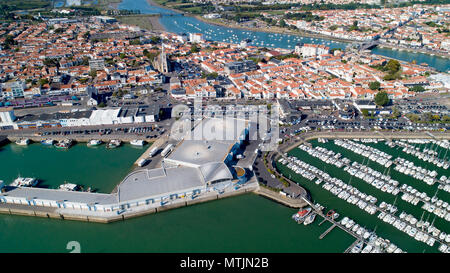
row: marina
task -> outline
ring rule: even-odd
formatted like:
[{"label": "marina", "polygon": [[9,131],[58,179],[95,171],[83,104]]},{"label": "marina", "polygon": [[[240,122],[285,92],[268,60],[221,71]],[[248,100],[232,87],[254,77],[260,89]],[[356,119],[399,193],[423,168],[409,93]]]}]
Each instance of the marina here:
[{"label": "marina", "polygon": [[[397,151],[392,153],[389,146],[391,142],[380,139],[341,139],[329,140],[320,138],[301,145],[279,159],[277,166],[286,176],[295,181],[303,181],[299,184],[311,191],[312,199],[322,203],[329,204],[330,196],[323,193],[319,189],[326,190],[337,198],[368,214],[377,217],[378,221],[367,221],[366,225],[383,232],[382,235],[406,251],[437,251],[446,252],[450,239],[445,235],[449,232],[448,195],[444,190],[439,191],[438,185],[442,190],[447,184],[448,171],[443,168],[419,169],[420,173],[424,172],[428,176],[410,176],[396,170],[401,158],[414,159],[418,169],[419,164],[418,159],[406,153]],[[424,140],[408,140],[412,142],[433,142],[442,149],[440,156],[440,160],[447,160],[445,151],[448,147],[448,141]],[[402,232],[410,237],[409,239],[396,235],[392,228]],[[423,246],[410,243],[411,239],[424,245],[422,250],[417,249]],[[345,214],[344,218],[338,220],[347,223],[349,216]],[[339,210],[347,206],[332,206]],[[361,213],[356,213],[358,221],[361,217]],[[411,202],[411,194],[416,201]],[[389,251],[393,251],[394,247],[390,247]],[[357,212],[352,207],[352,213]],[[392,227],[385,227],[384,223]],[[413,247],[409,249],[404,245]],[[291,172],[283,171],[287,169]],[[364,234],[364,230],[359,233]]]},{"label": "marina", "polygon": [[[315,150],[317,157],[312,156],[299,148],[292,150],[289,154],[303,152],[302,159],[298,168],[303,165],[302,169],[306,170],[311,167],[308,173],[304,171],[299,174],[292,172],[287,177],[303,182],[304,187],[311,191],[312,199],[327,205],[326,210],[323,205],[314,204],[307,200],[313,210],[300,225],[286,219],[293,210],[267,200],[273,207],[280,207],[285,218],[277,223],[277,228],[294,225],[296,236],[300,236],[303,241],[308,236],[314,236],[314,246],[320,242],[333,242],[331,248],[340,247],[338,252],[366,253],[373,252],[386,252],[390,253],[411,252],[445,252],[448,248],[445,242],[448,222],[441,218],[420,208],[404,201],[399,197],[404,191],[399,191],[398,195],[382,191],[343,170],[354,162],[360,162],[358,166],[373,169],[372,174],[376,171],[387,176],[386,168],[375,161],[349,150],[343,149],[336,152],[339,146],[335,145],[335,141],[323,138],[319,141],[315,140],[310,141],[313,147],[324,148]],[[19,153],[25,152],[37,148],[44,151],[52,151],[58,154],[69,155],[81,148],[97,153],[123,152],[130,148],[138,153],[131,159],[131,163],[145,150],[134,149],[127,143],[122,149],[90,149],[83,145],[74,145],[67,154],[61,150],[37,143],[33,143],[26,147],[20,147],[13,144],[4,146],[3,152],[12,148]],[[324,185],[331,184],[335,187],[341,182],[355,187],[354,193],[358,193],[359,201],[366,194],[364,201],[366,206],[361,202],[350,204],[338,197],[337,189],[332,193],[328,192],[325,198],[321,197]],[[390,147],[382,141],[370,143],[358,140],[351,140],[357,143],[362,143],[373,146],[378,145],[374,149],[383,150],[386,154],[390,154]],[[335,177],[336,184],[328,182],[325,173],[320,177],[313,178],[313,166],[317,166],[317,170],[325,168],[330,177]],[[401,173],[396,173],[393,163],[389,174],[393,180],[399,182],[397,189],[405,182],[397,176],[409,177]],[[301,248],[290,248],[288,243],[282,249],[295,249],[296,252],[315,251],[305,246]],[[27,177],[36,177],[43,178],[42,185],[46,187],[47,181],[45,176],[20,172]],[[333,159],[327,163],[318,158],[334,151]],[[435,183],[432,190],[426,192],[428,198],[434,196],[439,183]],[[416,181],[418,185],[413,184],[414,188],[425,187],[432,187],[425,183]],[[439,191],[437,197],[444,202],[447,192]],[[78,183],[72,179],[66,179],[70,183],[95,187],[95,185],[83,183]],[[408,222],[407,226],[412,226],[406,232],[399,229],[403,224]],[[168,146],[159,144],[147,149],[147,153],[151,153],[151,148]],[[286,174],[286,167],[277,162],[281,171]],[[250,199],[265,200],[264,199],[250,195]],[[187,211],[194,210],[195,206],[182,209]],[[432,246],[427,244],[432,239],[436,240]],[[6,177],[5,181],[12,181],[14,177],[10,178]],[[411,222],[416,224],[414,233]],[[59,180],[57,187],[62,184],[63,180]],[[11,216],[0,215],[0,219]],[[142,219],[153,219],[150,215]],[[232,197],[247,199],[246,195],[241,197]],[[340,152],[337,160],[331,163]],[[377,199],[375,204],[369,201]],[[338,169],[341,175],[335,174]],[[408,154],[403,156],[409,160]],[[376,213],[371,213],[375,207]],[[289,157],[283,157],[284,161]],[[99,178],[97,182],[104,180]],[[345,203],[335,202],[339,200]],[[328,211],[326,214],[320,211]],[[364,186],[367,190],[359,187]],[[364,207],[363,211],[359,206]],[[115,183],[110,183],[112,187]],[[37,219],[33,221],[42,221]]]}]

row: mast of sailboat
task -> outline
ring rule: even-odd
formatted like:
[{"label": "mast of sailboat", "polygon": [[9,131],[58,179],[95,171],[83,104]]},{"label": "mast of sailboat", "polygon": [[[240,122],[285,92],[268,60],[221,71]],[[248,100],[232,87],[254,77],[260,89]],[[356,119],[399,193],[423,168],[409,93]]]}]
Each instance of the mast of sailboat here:
[{"label": "mast of sailboat", "polygon": [[424,228],[423,221],[423,217],[425,213],[425,211],[423,211],[422,215],[419,222],[421,222],[421,226],[422,232]]},{"label": "mast of sailboat", "polygon": [[438,191],[439,191],[439,187],[438,187],[433,197],[433,198],[437,197]]},{"label": "mast of sailboat", "polygon": [[430,223],[430,227],[435,225],[434,224],[434,223],[437,215],[435,215],[431,224]]}]

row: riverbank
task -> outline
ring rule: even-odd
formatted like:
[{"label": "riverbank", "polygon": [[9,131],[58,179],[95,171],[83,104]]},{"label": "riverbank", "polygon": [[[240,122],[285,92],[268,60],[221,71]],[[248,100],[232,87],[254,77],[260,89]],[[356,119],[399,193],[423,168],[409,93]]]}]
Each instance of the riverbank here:
[{"label": "riverbank", "polygon": [[[244,27],[237,25],[232,25],[211,20],[204,18],[200,15],[184,13],[181,11],[171,8],[166,7],[151,0],[144,0],[148,5],[178,13],[184,14],[184,17],[191,18],[202,23],[217,27],[224,27],[241,31],[248,30],[246,31],[265,33],[276,33],[284,35],[289,35],[309,39],[324,39],[328,40],[327,45],[331,43],[330,47],[339,48],[344,48],[346,44],[355,42],[354,40],[342,39],[331,36],[305,32],[294,32],[286,30],[266,29],[261,29],[248,27]],[[388,48],[376,48],[371,51],[374,54],[391,58],[396,58],[397,55],[402,55],[402,59],[406,62],[413,60],[415,60],[419,63],[427,63],[429,67],[432,67],[439,71],[446,71],[449,69],[445,62],[446,61],[445,56],[441,57],[426,51],[412,51],[408,52],[406,51],[402,52]],[[163,23],[167,29],[165,30],[173,33],[173,27],[176,25],[166,25],[167,22]],[[286,48],[278,44],[271,47],[278,48]],[[318,43],[313,41],[304,41],[307,43]],[[287,47],[292,50],[293,46]],[[333,43],[338,43],[338,45],[333,45]],[[188,32],[185,29],[184,32]],[[252,40],[256,41],[258,40],[252,39]]]},{"label": "riverbank", "polygon": [[151,6],[155,6],[165,9],[170,10],[177,13],[184,14],[184,12],[170,7],[167,7],[156,2],[152,0],[146,0],[149,5]]},{"label": "riverbank", "polygon": [[450,59],[450,54],[446,53],[432,51],[424,49],[415,49],[404,47],[397,46],[385,43],[382,43],[378,45],[378,47],[383,48],[387,48],[393,50],[405,51],[415,53],[420,53],[429,55],[433,56],[435,55],[443,58],[447,58]]},{"label": "riverbank", "polygon": [[159,15],[147,14],[137,14],[135,15],[131,15],[115,16],[116,19],[120,22],[127,25],[132,25],[137,26],[148,31],[158,32],[162,32],[166,30],[165,29],[159,22],[160,17]]},{"label": "riverbank", "polygon": [[191,15],[185,14],[186,16],[190,16],[195,18],[205,23],[211,24],[217,26],[225,27],[244,30],[261,32],[270,33],[276,33],[280,34],[293,35],[303,37],[314,38],[325,39],[338,42],[345,43],[351,43],[356,41],[351,40],[338,38],[331,36],[324,35],[302,31],[294,31],[281,28],[277,27],[271,27],[267,29],[256,28],[239,26],[238,24],[232,23],[228,24],[224,22],[219,22],[211,19],[207,19],[200,15]]},{"label": "riverbank", "polygon": [[314,38],[319,38],[331,40],[333,41],[349,43],[353,42],[352,40],[336,38],[336,37],[329,36],[318,34],[311,33],[300,31],[294,31],[273,27],[269,29],[264,29],[245,27],[240,26],[237,24],[230,24],[218,22],[213,20],[204,18],[202,15],[199,15],[186,13],[181,10],[174,9],[160,4],[155,2],[151,0],[146,0],[150,6],[151,5],[170,10],[174,12],[182,14],[185,16],[191,17],[208,24],[224,27],[238,29],[242,30],[255,31],[267,33],[275,33],[293,35]]}]

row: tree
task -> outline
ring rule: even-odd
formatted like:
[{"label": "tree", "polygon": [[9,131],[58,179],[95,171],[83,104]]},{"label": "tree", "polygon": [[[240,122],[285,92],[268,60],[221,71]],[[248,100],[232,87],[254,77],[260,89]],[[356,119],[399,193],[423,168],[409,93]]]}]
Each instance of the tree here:
[{"label": "tree", "polygon": [[376,81],[372,82],[369,83],[369,88],[372,90],[376,90],[380,89],[380,82]]},{"label": "tree", "polygon": [[424,92],[425,90],[425,89],[422,85],[418,85],[416,86],[415,86],[409,89],[410,91],[417,92]]},{"label": "tree", "polygon": [[4,49],[8,49],[13,45],[17,45],[17,42],[15,41],[13,36],[9,35],[7,35],[4,41],[3,46],[6,48]]},{"label": "tree", "polygon": [[286,27],[286,23],[285,20],[282,19],[282,21],[281,19],[279,23],[280,27]]},{"label": "tree", "polygon": [[44,58],[43,64],[48,67],[52,67],[54,66],[58,67],[59,65],[59,61],[57,59],[51,58],[46,58],[45,60]]},{"label": "tree", "polygon": [[41,78],[39,81],[39,85],[42,86],[49,83],[49,80],[46,78]]},{"label": "tree", "polygon": [[380,106],[384,106],[388,104],[390,100],[387,93],[384,91],[379,91],[376,95],[374,99],[375,103]]},{"label": "tree", "polygon": [[337,25],[333,25],[329,27],[329,30],[333,31],[337,29],[339,27]]},{"label": "tree", "polygon": [[214,72],[210,73],[202,73],[202,78],[214,78],[214,79],[218,77],[219,76],[217,72]]},{"label": "tree", "polygon": [[151,43],[153,44],[157,44],[161,42],[161,38],[157,36],[154,36],[150,38]]},{"label": "tree", "polygon": [[93,79],[94,78],[98,75],[97,74],[96,70],[91,70],[89,73],[89,77],[90,75]]},{"label": "tree", "polygon": [[354,20],[352,25],[349,29],[349,31],[359,30],[358,25],[358,21]]},{"label": "tree", "polygon": [[198,48],[197,44],[193,44],[190,50],[191,53],[196,53],[200,51],[199,46]]},{"label": "tree", "polygon": [[385,69],[389,71],[390,74],[393,74],[399,71],[401,67],[401,65],[398,60],[390,59],[386,65],[385,64]]},{"label": "tree", "polygon": [[408,114],[406,115],[408,119],[412,122],[414,122],[414,123],[419,121],[420,120],[418,115],[416,114]]},{"label": "tree", "polygon": [[64,32],[65,30],[62,28],[58,28],[54,30],[54,33],[59,34]]},{"label": "tree", "polygon": [[393,107],[392,112],[392,117],[395,118],[395,119],[400,117],[401,115],[400,111],[396,108],[398,107]]}]

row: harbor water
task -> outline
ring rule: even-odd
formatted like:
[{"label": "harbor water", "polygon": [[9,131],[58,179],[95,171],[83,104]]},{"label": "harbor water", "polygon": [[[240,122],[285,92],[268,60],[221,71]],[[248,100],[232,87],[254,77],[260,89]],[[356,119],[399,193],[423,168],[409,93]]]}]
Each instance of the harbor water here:
[{"label": "harbor water", "polygon": [[[224,42],[237,43],[245,39],[252,39],[252,45],[264,47],[294,49],[296,44],[300,42],[305,43],[322,44],[332,48],[340,48],[344,49],[349,43],[337,42],[329,39],[304,37],[296,35],[272,33],[231,28],[209,24],[190,16],[185,16],[174,11],[150,4],[145,0],[123,0],[118,6],[119,9],[139,10],[144,14],[161,14],[160,23],[167,31],[180,34],[185,33],[202,33],[205,39]],[[433,56],[426,54],[394,50],[386,48],[376,48],[371,52],[381,55],[409,62],[415,61],[419,64],[424,63],[440,71],[446,71],[450,70],[450,63],[449,59],[437,56]]]},{"label": "harbor water", "polygon": [[134,146],[127,144],[115,149],[106,149],[104,145],[93,147],[87,147],[86,143],[80,143],[68,149],[59,149],[53,146],[46,146],[36,143],[26,146],[20,146],[13,143],[0,148],[0,180],[4,180],[7,185],[19,176],[24,177],[33,177],[40,180],[39,187],[48,188],[56,188],[65,182],[81,185],[85,188],[90,187],[104,193],[110,193],[114,188],[126,175],[131,169],[134,162],[145,150],[145,148]]},{"label": "harbor water", "polygon": [[[355,239],[343,231],[335,229],[322,240],[317,239],[330,225],[328,222],[318,227],[319,220],[308,226],[299,225],[290,219],[295,210],[253,194],[238,196],[182,208],[108,224],[103,224],[0,214],[0,252],[70,252],[66,248],[67,242],[76,241],[80,243],[82,252],[343,252]],[[13,144],[0,147],[0,179],[9,183],[19,175],[36,177],[42,180],[41,186],[54,188],[66,181],[97,189],[101,192],[110,192],[130,170],[133,163],[145,149],[125,145],[119,148],[107,150],[104,145],[91,148],[82,143],[74,146],[67,151],[35,144],[24,147]]]}]

